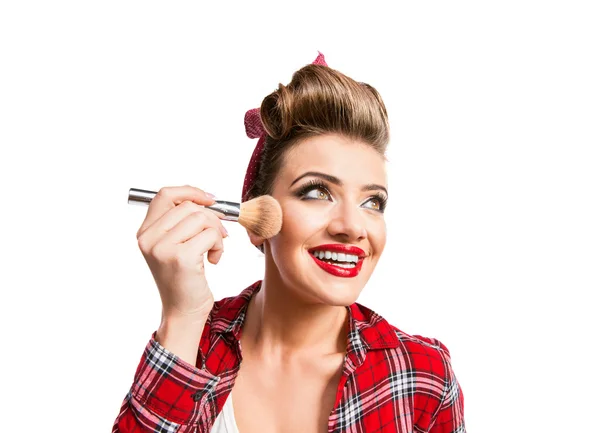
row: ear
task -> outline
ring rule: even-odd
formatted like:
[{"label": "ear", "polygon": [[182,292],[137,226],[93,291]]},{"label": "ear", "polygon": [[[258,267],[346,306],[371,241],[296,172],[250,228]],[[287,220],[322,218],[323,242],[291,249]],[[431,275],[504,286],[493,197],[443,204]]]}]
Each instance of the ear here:
[{"label": "ear", "polygon": [[259,246],[264,243],[265,239],[265,238],[259,236],[253,232],[246,229],[247,232],[251,242],[254,246]]}]

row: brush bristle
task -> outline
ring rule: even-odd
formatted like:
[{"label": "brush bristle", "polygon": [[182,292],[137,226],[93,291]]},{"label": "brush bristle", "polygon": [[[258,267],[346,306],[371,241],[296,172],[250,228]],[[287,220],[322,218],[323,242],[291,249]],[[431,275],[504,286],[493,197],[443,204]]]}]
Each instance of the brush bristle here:
[{"label": "brush bristle", "polygon": [[280,206],[276,199],[268,195],[263,195],[248,201],[241,204],[240,213],[238,221],[244,227],[261,237],[268,239],[278,234],[282,226],[282,211]]}]

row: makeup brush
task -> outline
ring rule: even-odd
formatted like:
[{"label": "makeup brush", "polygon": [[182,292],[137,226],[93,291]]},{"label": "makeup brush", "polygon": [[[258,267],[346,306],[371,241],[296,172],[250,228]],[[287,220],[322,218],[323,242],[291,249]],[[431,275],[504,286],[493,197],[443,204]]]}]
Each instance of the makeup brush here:
[{"label": "makeup brush", "polygon": [[[221,220],[235,221],[239,222],[242,226],[261,237],[268,239],[278,234],[281,229],[282,223],[282,211],[280,206],[276,199],[268,195],[263,195],[240,204],[240,203],[218,200],[212,205],[204,207],[217,213]],[[128,204],[135,204],[148,205],[157,193],[157,192],[133,188],[129,189]]]}]

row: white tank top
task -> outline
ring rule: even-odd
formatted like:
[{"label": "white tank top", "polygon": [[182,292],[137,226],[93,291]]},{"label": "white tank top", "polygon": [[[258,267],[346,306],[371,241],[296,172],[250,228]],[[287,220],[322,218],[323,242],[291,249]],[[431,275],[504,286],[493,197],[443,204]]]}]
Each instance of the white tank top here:
[{"label": "white tank top", "polygon": [[222,410],[218,415],[209,433],[239,433],[235,420],[234,415],[232,399],[232,392],[230,392]]}]

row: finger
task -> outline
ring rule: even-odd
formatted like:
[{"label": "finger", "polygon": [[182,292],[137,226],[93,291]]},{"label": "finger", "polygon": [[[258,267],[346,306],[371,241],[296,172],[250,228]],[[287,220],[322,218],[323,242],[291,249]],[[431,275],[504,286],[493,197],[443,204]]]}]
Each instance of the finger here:
[{"label": "finger", "polygon": [[218,230],[214,228],[208,228],[190,239],[179,247],[184,249],[188,256],[192,257],[201,253],[207,252],[207,260],[213,264],[217,264],[221,257],[224,251],[223,239]]},{"label": "finger", "polygon": [[[167,234],[192,215],[199,212],[205,214],[211,226],[218,227],[224,237],[228,234],[218,216],[212,211],[196,204],[186,201],[169,211],[155,222],[138,236],[138,242],[142,251],[151,248]],[[182,232],[182,227],[178,228],[173,234],[174,236],[170,238],[175,243],[184,242],[199,231],[199,225],[195,232],[188,229]],[[186,222],[183,227],[187,226]]]},{"label": "finger", "polygon": [[155,244],[159,242],[166,233],[188,216],[202,209],[200,205],[187,201],[183,202],[183,203],[168,211],[148,227],[141,227],[137,235],[138,239],[138,243],[142,251],[149,250],[154,247]]},{"label": "finger", "polygon": [[212,205],[215,201],[214,196],[198,188],[187,185],[176,187],[167,187],[161,188],[152,200],[147,211],[146,217],[137,233],[137,238],[149,227],[167,212],[184,202],[189,201],[198,205],[205,206]]},{"label": "finger", "polygon": [[211,210],[201,209],[198,211],[190,214],[177,224],[170,230],[162,236],[161,242],[167,242],[171,244],[180,244],[185,242],[204,230],[212,228],[217,229],[222,239],[224,237],[223,228],[220,220]]},{"label": "finger", "polygon": [[217,225],[224,237],[228,237],[228,233],[221,221],[217,212],[205,208],[189,201],[184,202],[171,209],[148,227],[141,227],[137,236],[140,244],[152,246],[155,243],[166,233],[188,216],[196,212],[203,211],[207,212],[216,227]]}]

